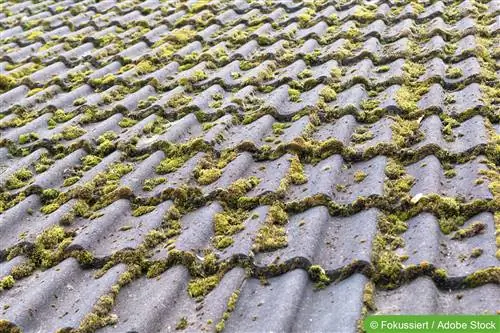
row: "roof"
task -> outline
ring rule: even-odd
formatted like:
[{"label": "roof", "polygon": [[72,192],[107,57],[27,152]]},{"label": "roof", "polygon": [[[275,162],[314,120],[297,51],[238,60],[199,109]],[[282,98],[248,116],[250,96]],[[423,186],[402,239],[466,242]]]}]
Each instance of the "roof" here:
[{"label": "roof", "polygon": [[500,295],[499,86],[498,75],[500,12],[499,1],[317,1],[303,2],[281,1],[48,1],[6,1],[0,7],[0,331],[48,332],[63,329],[80,332],[259,331],[355,332],[361,329],[362,318],[370,314],[467,313],[497,313]]}]

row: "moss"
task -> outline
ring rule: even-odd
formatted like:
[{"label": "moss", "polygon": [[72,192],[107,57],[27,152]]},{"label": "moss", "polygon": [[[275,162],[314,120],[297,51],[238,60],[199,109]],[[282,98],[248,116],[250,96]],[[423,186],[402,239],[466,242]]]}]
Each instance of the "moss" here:
[{"label": "moss", "polygon": [[18,138],[19,145],[20,144],[24,144],[38,140],[39,136],[38,134],[34,132],[29,132],[31,133],[21,134]]},{"label": "moss", "polygon": [[279,135],[283,134],[285,129],[290,127],[290,124],[286,123],[279,123],[277,122],[272,125],[273,132],[275,135]]},{"label": "moss", "polygon": [[452,239],[457,240],[461,240],[465,238],[469,238],[481,233],[486,229],[486,225],[484,223],[480,222],[473,222],[471,225],[466,228],[456,231],[452,237]]},{"label": "moss", "polygon": [[291,159],[291,161],[289,175],[290,179],[293,184],[298,185],[306,183],[308,180],[307,176],[305,174],[303,165],[297,157],[295,157]]},{"label": "moss", "polygon": [[176,326],[176,330],[183,330],[187,328],[189,323],[188,322],[186,317],[181,317],[177,323]]},{"label": "moss", "polygon": [[64,128],[61,134],[62,134],[62,137],[66,140],[71,140],[79,137],[86,133],[86,131],[82,128],[78,126],[69,126],[65,128]]},{"label": "moss", "polygon": [[0,332],[7,333],[21,333],[23,332],[21,328],[18,327],[12,323],[4,319],[0,319]]},{"label": "moss", "polygon": [[192,101],[192,97],[185,94],[177,94],[167,101],[166,105],[169,107],[177,109],[178,108],[182,106],[184,106],[188,104]]},{"label": "moss", "polygon": [[351,136],[351,140],[355,143],[362,143],[369,140],[373,139],[374,135],[373,134],[367,126],[358,126],[354,132]]},{"label": "moss", "polygon": [[78,98],[73,101],[73,105],[76,106],[80,106],[86,103],[86,99],[83,97],[79,97],[81,98]]},{"label": "moss", "polygon": [[396,102],[401,109],[407,113],[412,113],[416,111],[417,109],[417,103],[419,99],[419,97],[414,94],[412,90],[406,86],[402,86],[396,93],[396,94],[395,98]]},{"label": "moss", "polygon": [[34,41],[34,40],[39,38],[44,34],[43,31],[39,30],[34,30],[36,31],[33,31],[28,34],[27,33],[26,39],[30,41]]},{"label": "moss", "polygon": [[187,161],[188,156],[182,156],[180,157],[172,157],[170,158],[168,157],[161,161],[159,165],[156,168],[156,172],[160,174],[165,174],[170,173],[177,170],[179,168]]},{"label": "moss", "polygon": [[28,184],[32,177],[33,177],[33,173],[28,169],[23,167],[17,171],[7,180],[6,185],[7,189],[11,190],[16,189],[23,187]]},{"label": "moss", "polygon": [[280,226],[272,224],[265,224],[259,231],[255,239],[253,248],[255,252],[260,252],[273,251],[287,246],[288,243],[285,229]]},{"label": "moss", "polygon": [[364,171],[360,170],[357,170],[354,174],[354,181],[357,183],[359,183],[363,181],[367,176],[367,175]]},{"label": "moss", "polygon": [[455,67],[448,67],[446,71],[446,77],[449,79],[457,79],[463,76],[463,72],[461,68]]},{"label": "moss", "polygon": [[156,68],[150,60],[144,60],[140,62],[134,67],[139,75],[143,75],[149,73],[150,73],[156,70]]},{"label": "moss", "polygon": [[125,128],[131,127],[137,123],[137,120],[132,119],[127,117],[125,117],[121,119],[119,123],[118,123],[120,127]]},{"label": "moss", "polygon": [[447,178],[452,178],[456,176],[456,174],[457,174],[455,169],[449,169],[444,172],[444,176]]},{"label": "moss", "polygon": [[386,65],[382,65],[384,66],[380,66],[376,68],[375,72],[380,73],[384,73],[389,71],[390,70],[390,66]]},{"label": "moss", "polygon": [[72,239],[67,235],[62,227],[58,226],[54,226],[44,231],[36,237],[34,246],[35,250],[30,257],[37,265],[43,268],[49,268],[61,261],[63,256],[64,249],[71,243]]},{"label": "moss", "polygon": [[12,275],[7,275],[0,280],[0,290],[3,289],[9,289],[13,287],[15,283],[15,281]]},{"label": "moss", "polygon": [[235,234],[244,229],[244,223],[248,216],[248,212],[241,209],[234,210],[225,210],[224,212],[215,214],[214,217],[214,232],[215,236],[213,242],[215,247],[219,249],[225,248],[233,244],[233,240],[230,236]]},{"label": "moss", "polygon": [[372,4],[367,5],[357,6],[357,7],[353,14],[353,17],[357,20],[363,23],[365,23],[373,21],[376,17],[377,6]]},{"label": "moss", "polygon": [[41,201],[44,203],[51,201],[55,199],[59,196],[60,192],[58,190],[49,188],[42,191],[41,197]]},{"label": "moss", "polygon": [[146,179],[144,182],[143,187],[144,192],[145,191],[150,191],[154,189],[157,186],[165,182],[166,182],[167,179],[164,177],[157,177],[155,178]]},{"label": "moss", "polygon": [[83,157],[82,157],[81,161],[82,161],[84,168],[85,171],[89,170],[93,167],[99,164],[102,160],[102,158],[98,156],[92,155],[87,155]]},{"label": "moss", "polygon": [[36,267],[35,263],[33,261],[29,260],[13,267],[10,272],[14,279],[21,279],[25,277],[29,276],[35,271]]},{"label": "moss", "polygon": [[156,207],[157,206],[140,206],[138,207],[132,211],[132,216],[136,217],[141,216],[148,213],[152,212]]},{"label": "moss", "polygon": [[475,247],[477,248],[473,248],[471,252],[471,255],[470,255],[472,258],[476,258],[480,257],[483,253],[483,249],[481,248]]},{"label": "moss", "polygon": [[475,287],[483,285],[489,283],[500,284],[500,267],[491,267],[481,270],[477,271],[471,274],[465,278],[465,284],[471,287]]},{"label": "moss", "polygon": [[417,120],[406,120],[400,117],[396,117],[394,122],[391,126],[393,140],[398,147],[408,147],[413,145],[419,142],[424,138],[424,134],[420,130],[420,122]]},{"label": "moss", "polygon": [[217,286],[220,280],[219,275],[213,275],[208,277],[193,279],[188,284],[188,292],[190,296],[194,298],[201,297],[205,296]]},{"label": "moss", "polygon": [[222,174],[222,170],[221,170],[217,168],[211,168],[209,169],[204,169],[199,171],[199,175],[197,179],[200,184],[203,185],[207,185],[212,183],[218,179],[219,179]]},{"label": "moss", "polygon": [[301,93],[300,91],[292,88],[290,88],[288,89],[288,93],[290,100],[290,101],[295,102],[299,102],[301,101],[300,97]]},{"label": "moss", "polygon": [[80,176],[71,176],[73,177],[66,178],[63,183],[63,185],[64,187],[73,185],[74,184],[80,179]]},{"label": "moss", "polygon": [[323,288],[331,282],[330,278],[322,267],[318,265],[311,265],[308,270],[309,276],[310,276],[312,280],[316,282],[316,288],[320,288],[319,289]]},{"label": "moss", "polygon": [[320,92],[320,96],[323,98],[324,102],[328,103],[333,101],[336,100],[337,96],[336,90],[329,86],[325,86]]},{"label": "moss", "polygon": [[0,74],[0,92],[3,92],[8,90],[12,88],[16,85],[16,80],[11,77],[12,76]]},{"label": "moss", "polygon": [[224,235],[219,235],[214,237],[212,242],[213,242],[214,247],[220,250],[221,250],[230,246],[234,243],[234,241],[232,237]]}]

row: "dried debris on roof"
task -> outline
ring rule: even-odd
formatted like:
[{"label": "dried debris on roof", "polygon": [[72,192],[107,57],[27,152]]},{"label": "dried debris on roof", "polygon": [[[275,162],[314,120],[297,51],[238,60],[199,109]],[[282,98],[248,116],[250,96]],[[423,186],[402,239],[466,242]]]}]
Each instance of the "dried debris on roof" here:
[{"label": "dried debris on roof", "polygon": [[500,2],[484,0],[398,1],[197,1],[35,0],[2,2],[0,10],[0,332],[72,330],[76,332],[255,331],[317,331],[356,332],[364,316],[371,313],[496,313],[500,296],[500,197],[499,52]]}]

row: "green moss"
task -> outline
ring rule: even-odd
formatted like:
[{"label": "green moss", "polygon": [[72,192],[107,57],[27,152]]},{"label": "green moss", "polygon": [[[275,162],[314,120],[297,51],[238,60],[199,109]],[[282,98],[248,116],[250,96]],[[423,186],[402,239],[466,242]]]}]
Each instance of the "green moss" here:
[{"label": "green moss", "polygon": [[118,123],[120,127],[125,128],[130,127],[136,124],[137,122],[138,121],[127,117],[125,117],[121,119],[119,123]]},{"label": "green moss", "polygon": [[357,183],[359,183],[363,181],[367,176],[367,175],[364,171],[360,170],[357,170],[354,174],[354,181]]},{"label": "green moss", "polygon": [[192,101],[192,97],[185,94],[177,94],[167,101],[166,105],[169,107],[177,109],[178,108],[182,106],[184,106],[188,104]]},{"label": "green moss", "polygon": [[18,138],[19,145],[20,144],[24,144],[38,140],[39,136],[38,134],[34,132],[29,132],[31,133],[21,134]]},{"label": "green moss", "polygon": [[137,217],[151,212],[157,207],[155,206],[140,206],[138,207],[132,211],[132,216]]},{"label": "green moss", "polygon": [[491,267],[478,271],[474,272],[465,278],[465,283],[471,287],[475,287],[489,283],[500,284],[500,267]]},{"label": "green moss", "polygon": [[214,217],[214,232],[215,236],[213,242],[215,247],[219,249],[225,248],[233,244],[233,240],[230,236],[235,234],[244,229],[244,223],[248,216],[248,212],[241,209],[235,210],[225,210],[224,212],[215,214]]},{"label": "green moss", "polygon": [[272,251],[273,250],[287,246],[287,238],[285,228],[281,227],[288,222],[288,215],[279,204],[274,204],[269,208],[269,212],[264,226],[259,231],[255,239],[254,248],[256,252]]},{"label": "green moss", "polygon": [[17,171],[7,180],[6,185],[7,189],[11,190],[16,189],[23,187],[28,184],[32,177],[33,177],[33,173],[28,169],[23,167]]},{"label": "green moss", "polygon": [[328,103],[333,101],[336,100],[337,96],[337,94],[335,90],[331,87],[329,86],[325,86],[320,92],[320,96],[323,98],[324,102]]},{"label": "green moss", "polygon": [[220,250],[221,250],[230,246],[234,243],[234,241],[232,237],[224,235],[219,235],[214,237],[212,242],[213,242],[214,247]]},{"label": "green moss", "polygon": [[78,126],[69,126],[65,128],[64,128],[61,134],[62,134],[62,137],[66,140],[71,140],[79,137],[86,133],[86,131],[82,128]]},{"label": "green moss", "polygon": [[137,72],[139,75],[143,75],[149,73],[150,73],[156,70],[156,68],[150,60],[144,60],[140,62],[135,66]]},{"label": "green moss", "polygon": [[15,266],[11,269],[11,274],[14,278],[15,279],[20,279],[29,276],[35,271],[36,267],[35,263],[33,261],[29,260]]},{"label": "green moss", "polygon": [[34,30],[36,31],[33,31],[28,34],[27,33],[26,39],[30,41],[34,41],[35,39],[39,38],[44,34],[43,31],[39,30]]},{"label": "green moss", "polygon": [[396,117],[394,122],[391,127],[393,140],[398,147],[408,147],[413,145],[417,143],[422,140],[424,136],[420,129],[420,122],[417,120],[406,120],[400,117]]},{"label": "green moss", "polygon": [[220,280],[219,275],[213,275],[203,278],[199,278],[191,280],[188,284],[188,292],[191,297],[195,298],[205,296],[217,286]]},{"label": "green moss", "polygon": [[474,222],[466,228],[461,229],[455,232],[451,239],[460,240],[461,240],[465,238],[469,238],[481,233],[486,229],[486,225],[484,223],[480,222]]},{"label": "green moss", "polygon": [[177,323],[176,326],[176,330],[183,330],[187,328],[189,324],[186,317],[181,317]]},{"label": "green moss", "polygon": [[15,283],[15,281],[12,275],[7,275],[0,280],[0,290],[3,289],[9,289],[13,287]]},{"label": "green moss", "polygon": [[262,252],[273,251],[287,246],[288,243],[285,229],[281,226],[265,224],[259,231],[255,239],[253,248],[255,252]]},{"label": "green moss", "polygon": [[419,99],[413,92],[410,88],[406,86],[402,86],[396,93],[396,94],[395,98],[396,102],[401,109],[407,113],[412,113],[416,111],[417,109],[417,103]]},{"label": "green moss", "polygon": [[63,256],[63,251],[72,241],[71,237],[67,236],[63,228],[58,226],[54,226],[44,231],[36,237],[34,246],[35,250],[30,257],[37,265],[43,268],[49,268],[61,261]]},{"label": "green moss", "polygon": [[481,248],[475,247],[477,248],[473,248],[471,252],[471,255],[470,255],[472,258],[476,258],[480,257],[483,253],[483,249]]},{"label": "green moss", "polygon": [[295,102],[299,102],[301,101],[300,97],[301,93],[300,91],[292,88],[290,88],[288,89],[288,93],[290,100],[290,101]]},{"label": "green moss", "polygon": [[358,6],[356,9],[353,14],[353,17],[357,20],[363,23],[371,22],[371,21],[375,20],[376,16],[377,6],[372,4],[368,4],[370,5],[366,5]]},{"label": "green moss", "polygon": [[381,66],[377,67],[375,71],[378,73],[384,73],[389,71],[390,70],[390,66],[386,65]]},{"label": "green moss", "polygon": [[222,174],[222,170],[221,170],[217,168],[210,168],[212,169],[208,169],[200,170],[199,174],[198,181],[201,185],[207,185],[212,183],[218,179],[219,179]]},{"label": "green moss", "polygon": [[50,203],[52,204],[48,204],[41,207],[40,211],[44,214],[49,214],[57,210],[60,206],[60,204],[56,203]]},{"label": "green moss", "polygon": [[355,130],[353,134],[351,136],[351,140],[355,143],[362,143],[369,140],[373,139],[374,135],[373,134],[367,126],[358,126]]},{"label": "green moss", "polygon": [[456,176],[456,174],[457,174],[455,169],[449,169],[445,171],[444,174],[446,178],[452,178]]},{"label": "green moss", "polygon": [[144,182],[143,187],[144,192],[145,191],[150,191],[154,189],[157,186],[163,183],[167,180],[165,177],[157,177],[155,178],[146,179]]},{"label": "green moss", "polygon": [[51,201],[55,199],[59,196],[60,192],[58,190],[49,188],[42,191],[41,200],[43,203]]},{"label": "green moss", "polygon": [[177,170],[179,168],[187,161],[188,157],[189,156],[183,156],[179,157],[168,157],[161,161],[159,165],[156,168],[156,172],[160,174],[165,174],[170,173]]},{"label": "green moss", "polygon": [[304,168],[298,157],[295,157],[291,159],[291,161],[289,175],[290,179],[293,184],[298,185],[306,183],[308,180],[307,176],[305,175]]},{"label": "green moss", "polygon": [[12,88],[16,85],[16,80],[10,76],[8,75],[6,75],[0,74],[0,92],[3,92],[8,90]]},{"label": "green moss", "polygon": [[310,276],[312,280],[316,282],[316,288],[320,289],[324,287],[330,283],[331,281],[329,277],[321,266],[317,265],[311,265],[308,270],[309,276]]},{"label": "green moss", "polygon": [[455,67],[448,67],[446,71],[446,77],[450,79],[457,79],[463,76],[463,72],[461,68]]}]

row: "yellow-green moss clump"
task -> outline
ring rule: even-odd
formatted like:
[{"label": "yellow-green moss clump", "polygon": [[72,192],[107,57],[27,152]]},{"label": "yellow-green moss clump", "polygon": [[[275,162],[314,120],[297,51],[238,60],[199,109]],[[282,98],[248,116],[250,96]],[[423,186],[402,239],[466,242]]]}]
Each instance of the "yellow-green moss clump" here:
[{"label": "yellow-green moss clump", "polygon": [[157,207],[155,206],[139,206],[132,211],[132,216],[137,217],[151,212]]},{"label": "yellow-green moss clump", "polygon": [[289,88],[288,91],[289,98],[291,102],[299,102],[301,101],[300,97],[301,93],[299,90],[291,88]]},{"label": "yellow-green moss clump", "polygon": [[33,177],[33,173],[28,169],[24,167],[17,171],[7,180],[6,185],[7,189],[11,190],[16,189],[23,187],[28,184],[32,177]]},{"label": "yellow-green moss clump", "polygon": [[304,168],[298,157],[294,156],[291,160],[290,168],[289,173],[290,179],[293,184],[298,185],[306,183],[308,180],[307,176],[305,175]]},{"label": "yellow-green moss clump", "polygon": [[144,182],[143,187],[144,192],[145,191],[150,191],[154,189],[157,186],[165,182],[166,182],[167,179],[164,177],[157,177],[155,178],[146,179]]},{"label": "yellow-green moss clump", "polygon": [[268,215],[264,224],[259,231],[255,239],[253,247],[255,252],[263,252],[276,250],[287,246],[287,237],[285,228],[283,227],[288,221],[288,215],[280,204],[278,203],[271,206],[269,209]]},{"label": "yellow-green moss clump", "polygon": [[357,170],[354,174],[354,180],[356,183],[360,183],[361,182],[367,177],[367,173],[361,170]]},{"label": "yellow-green moss clump", "polygon": [[207,185],[212,183],[218,179],[219,179],[222,174],[222,170],[221,170],[217,168],[211,168],[209,169],[203,169],[199,171],[198,182],[202,185]]},{"label": "yellow-green moss clump", "polygon": [[220,280],[219,275],[212,275],[207,277],[194,279],[189,282],[188,287],[188,292],[191,297],[196,298],[205,296],[217,286]]},{"label": "yellow-green moss clump", "polygon": [[9,289],[13,287],[15,283],[15,281],[12,275],[7,275],[0,280],[0,290],[5,289]]},{"label": "yellow-green moss clump", "polygon": [[72,240],[71,236],[67,235],[62,227],[58,226],[54,226],[44,231],[35,238],[34,250],[30,258],[38,266],[44,268],[48,268],[53,266],[62,260],[64,249],[70,244]]},{"label": "yellow-green moss clump", "polygon": [[474,222],[469,226],[465,228],[461,229],[457,231],[453,234],[452,239],[459,240],[472,237],[481,233],[486,229],[486,225],[484,223],[477,221],[478,222]]},{"label": "yellow-green moss clump", "polygon": [[231,236],[235,234],[244,229],[244,223],[250,214],[246,211],[241,209],[235,210],[227,210],[221,213],[215,214],[214,219],[214,230],[215,236],[213,240],[213,243],[216,248],[221,249],[225,248],[233,244],[234,241]]},{"label": "yellow-green moss clump", "polygon": [[323,288],[331,282],[330,278],[326,273],[326,272],[321,266],[317,265],[311,265],[308,270],[309,276],[310,276],[312,280],[316,282],[316,288],[320,289]]}]

